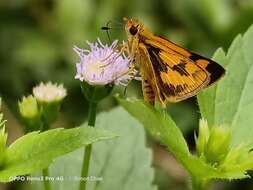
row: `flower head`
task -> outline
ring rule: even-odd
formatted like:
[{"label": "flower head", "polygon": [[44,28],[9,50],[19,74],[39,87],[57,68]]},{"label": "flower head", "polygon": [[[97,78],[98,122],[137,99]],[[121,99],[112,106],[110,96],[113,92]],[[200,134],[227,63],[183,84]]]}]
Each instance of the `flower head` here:
[{"label": "flower head", "polygon": [[129,59],[125,55],[120,52],[116,50],[116,47],[118,42],[116,39],[109,47],[107,44],[105,45],[98,39],[96,43],[92,43],[86,42],[90,46],[90,50],[81,49],[75,46],[74,51],[78,54],[80,58],[80,62],[76,64],[77,72],[75,78],[81,80],[79,81],[84,81],[91,85],[101,85],[112,84],[110,83],[125,85],[136,74],[136,70],[129,71]]},{"label": "flower head", "polygon": [[45,84],[43,83],[39,83],[41,84],[33,88],[33,94],[36,99],[40,102],[58,102],[62,100],[66,95],[66,89],[61,85],[54,84],[50,82],[49,82]]}]

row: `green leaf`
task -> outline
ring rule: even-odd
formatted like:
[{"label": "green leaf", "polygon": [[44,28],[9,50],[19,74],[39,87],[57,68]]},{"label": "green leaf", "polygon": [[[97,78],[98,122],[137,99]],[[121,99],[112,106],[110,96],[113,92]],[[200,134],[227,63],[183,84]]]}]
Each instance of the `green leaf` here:
[{"label": "green leaf", "polygon": [[[151,151],[146,147],[145,134],[142,126],[126,112],[121,108],[117,108],[107,113],[102,113],[98,115],[95,128],[110,130],[120,135],[118,138],[110,141],[103,141],[96,143],[92,146],[92,152],[89,175],[103,180],[93,181],[89,181],[87,185],[87,190],[119,190],[117,189],[126,190],[153,190],[157,189],[152,184],[154,177],[154,172],[151,167],[152,157]],[[79,180],[77,179],[81,172],[81,167],[83,155],[83,149],[79,149],[79,150],[57,159],[50,167],[49,175],[55,177],[59,176],[63,176],[64,180],[62,181],[56,181],[52,182],[53,189],[69,190],[70,189],[78,189],[79,185]],[[33,182],[33,189],[42,189],[43,185],[42,182]]]},{"label": "green leaf", "polygon": [[252,128],[253,118],[252,116],[253,108],[253,61],[253,27],[252,25],[243,36],[239,35],[236,37],[228,51],[227,55],[221,50],[216,51],[213,59],[222,65],[226,68],[226,74],[224,78],[215,85],[205,90],[197,96],[202,116],[206,118],[210,126],[215,125],[226,124],[232,127],[232,147],[242,142],[249,143],[253,146],[253,132]]},{"label": "green leaf", "polygon": [[151,106],[139,100],[126,100],[118,98],[118,100],[123,107],[134,117],[141,122],[146,129],[158,140],[163,144],[168,146],[171,152],[176,155],[188,155],[189,151],[187,145],[183,136],[181,132],[169,115],[164,111],[159,111],[155,109]]},{"label": "green leaf", "polygon": [[240,171],[236,170],[228,170],[224,171],[223,168],[217,168],[207,163],[201,158],[195,156],[190,153],[188,149],[187,145],[181,132],[173,121],[170,117],[164,110],[156,110],[154,107],[147,104],[142,101],[138,100],[130,99],[132,100],[126,100],[118,98],[118,100],[123,107],[134,117],[139,120],[152,136],[166,146],[168,149],[184,167],[190,174],[193,179],[198,179],[202,181],[213,179],[235,179],[248,177]]},{"label": "green leaf", "polygon": [[7,149],[5,162],[0,171],[0,182],[6,182],[11,181],[14,176],[29,174],[33,172],[47,167],[55,158],[70,152],[76,149],[87,145],[95,142],[101,140],[109,139],[115,137],[113,133],[106,131],[102,129],[96,129],[84,126],[79,127],[71,129],[57,129],[49,130],[43,133],[35,132],[29,133],[22,137],[17,140],[12,144]]},{"label": "green leaf", "polygon": [[187,145],[183,136],[181,132],[174,122],[166,112],[162,110],[160,112],[153,107],[147,104],[140,100],[130,99],[126,100],[119,98],[117,98],[119,102],[129,113],[143,124],[143,125],[153,137],[168,148],[174,155],[186,168],[190,173],[194,172],[188,166],[187,159],[190,158],[190,153]]},{"label": "green leaf", "polygon": [[[208,120],[209,127],[210,126],[214,125],[214,119],[215,105],[216,91],[217,85],[212,85],[214,86],[209,87],[201,92],[199,94],[197,97],[198,98],[198,102],[202,117],[203,117]],[[217,61],[225,67],[225,66],[222,64],[227,63],[225,57],[225,53],[221,48],[217,50],[213,57],[213,59]],[[218,83],[222,82],[223,78]],[[220,60],[222,59],[223,61]],[[219,57],[219,61],[218,59]]]}]

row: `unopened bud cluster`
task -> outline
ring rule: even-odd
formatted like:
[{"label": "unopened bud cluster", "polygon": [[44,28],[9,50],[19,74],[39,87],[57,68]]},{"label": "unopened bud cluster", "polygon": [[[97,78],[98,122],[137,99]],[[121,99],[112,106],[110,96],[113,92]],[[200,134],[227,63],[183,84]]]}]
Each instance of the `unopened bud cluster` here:
[{"label": "unopened bud cluster", "polygon": [[39,85],[33,88],[33,95],[30,95],[26,97],[23,97],[21,101],[18,103],[19,107],[19,111],[22,119],[25,125],[25,131],[28,132],[38,130],[45,130],[49,129],[49,127],[57,118],[59,112],[60,104],[63,99],[66,95],[66,89],[61,85],[54,84],[50,82],[46,83],[47,84],[41,83]]},{"label": "unopened bud cluster", "polygon": [[232,136],[231,127],[223,125],[213,127],[209,128],[207,121],[201,118],[199,125],[199,129],[198,136],[199,137],[195,136],[196,146],[197,155],[203,160],[207,163],[224,172],[228,172],[227,178],[231,179],[238,178],[242,178],[246,176],[245,173],[249,170],[253,170],[253,156],[252,147],[245,143],[242,143],[236,146],[231,146]]},{"label": "unopened bud cluster", "polygon": [[229,151],[229,148],[231,140],[231,129],[227,126],[223,125],[215,127],[209,128],[206,120],[202,119],[200,120],[198,137],[196,139],[196,148],[198,156],[205,158],[206,161],[213,164],[216,163],[220,163],[225,158]]}]

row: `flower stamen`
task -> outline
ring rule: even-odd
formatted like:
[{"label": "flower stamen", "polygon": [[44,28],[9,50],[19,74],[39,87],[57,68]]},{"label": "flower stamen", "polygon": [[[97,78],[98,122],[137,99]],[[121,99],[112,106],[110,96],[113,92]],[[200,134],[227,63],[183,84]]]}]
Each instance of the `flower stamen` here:
[{"label": "flower stamen", "polygon": [[[132,79],[133,75],[137,73],[130,63],[128,58],[124,55],[123,50],[120,51],[116,49],[118,41],[116,39],[109,47],[107,44],[103,45],[99,38],[96,43],[92,43],[88,42],[86,43],[90,46],[90,50],[83,50],[75,46],[74,47],[74,51],[78,54],[80,58],[80,62],[76,64],[77,72],[75,78],[81,81],[85,81],[91,85],[105,85],[111,83],[122,84],[122,81],[128,81]],[[83,53],[90,52],[86,54]]]}]

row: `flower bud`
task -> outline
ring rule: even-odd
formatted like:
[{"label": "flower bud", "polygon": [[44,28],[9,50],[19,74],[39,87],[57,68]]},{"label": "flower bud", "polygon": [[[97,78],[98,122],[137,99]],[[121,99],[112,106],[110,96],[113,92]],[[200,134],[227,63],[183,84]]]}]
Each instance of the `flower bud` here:
[{"label": "flower bud", "polygon": [[207,145],[205,149],[205,156],[208,162],[213,163],[219,163],[223,160],[224,160],[229,151],[229,147],[231,142],[231,128],[230,128],[226,126],[217,126],[219,127],[215,127],[211,128],[210,135],[208,140]]},{"label": "flower bud", "polygon": [[49,129],[51,124],[57,119],[60,107],[61,102],[65,97],[67,93],[66,94],[66,89],[61,85],[54,84],[50,82],[46,83],[47,84],[41,83],[39,85],[33,88],[33,94],[37,100],[41,111],[41,119],[43,123],[43,126],[42,131],[47,130]]},{"label": "flower bud", "polygon": [[25,126],[25,133],[37,130],[40,130],[42,125],[40,118],[40,112],[36,98],[35,98],[31,95],[27,97],[23,97],[21,101],[19,103],[18,101],[19,110],[22,120]]},{"label": "flower bud", "polygon": [[21,101],[19,103],[18,101],[19,109],[20,113],[22,117],[27,118],[33,118],[38,116],[39,114],[39,110],[37,102],[35,98],[31,95],[27,97],[23,97]]},{"label": "flower bud", "polygon": [[216,127],[208,128],[206,120],[201,119],[199,126],[199,133],[197,138],[195,135],[196,147],[198,155],[202,161],[214,168],[219,174],[213,178],[230,179],[228,180],[236,179],[240,179],[248,177],[247,170],[253,170],[253,157],[252,144],[248,143],[242,143],[236,146],[231,146],[232,131],[230,127],[222,125]]},{"label": "flower bud", "polygon": [[235,168],[242,171],[245,170],[245,171],[253,168],[253,153],[251,150],[251,146],[241,143],[243,144],[240,144],[235,147],[231,148],[226,157],[221,165],[221,168],[224,170],[228,170],[232,168]]},{"label": "flower bud", "polygon": [[62,101],[65,97],[67,93],[66,94],[66,89],[61,85],[54,84],[50,82],[49,82],[45,84],[44,83],[40,83],[39,85],[33,88],[33,94],[35,98],[36,98],[39,103],[43,103],[47,104],[54,103],[58,103]]},{"label": "flower bud", "polygon": [[206,120],[202,118],[201,120],[200,118],[199,125],[199,130],[197,139],[195,136],[196,148],[198,156],[200,156],[204,154],[205,148],[207,144],[209,137],[209,129],[208,125],[207,120]]}]

